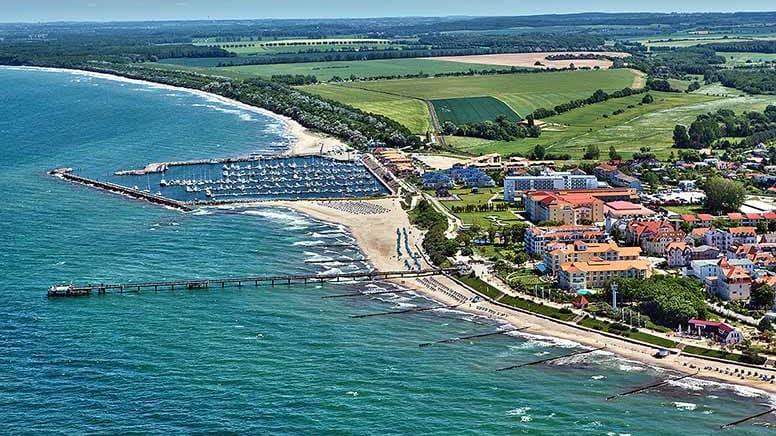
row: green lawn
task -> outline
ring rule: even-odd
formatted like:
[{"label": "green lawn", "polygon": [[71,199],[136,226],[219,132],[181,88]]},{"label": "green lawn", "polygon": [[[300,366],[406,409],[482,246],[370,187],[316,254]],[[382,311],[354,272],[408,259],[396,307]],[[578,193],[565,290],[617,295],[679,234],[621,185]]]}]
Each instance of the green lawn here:
[{"label": "green lawn", "polygon": [[404,125],[412,132],[418,134],[425,134],[430,128],[429,114],[425,104],[419,100],[357,89],[331,84],[312,85],[300,88],[305,91],[361,109],[365,111],[384,115]]},{"label": "green lawn", "polygon": [[665,209],[678,214],[693,214],[706,213],[702,205],[681,205],[679,206],[664,206]]},{"label": "green lawn", "polygon": [[624,69],[612,69],[610,70],[586,70],[477,76],[416,79],[385,80],[352,84],[359,88],[379,91],[431,100],[468,97],[489,96],[495,97],[507,104],[514,111],[519,114],[527,114],[540,107],[551,108],[558,104],[567,102],[574,99],[589,97],[597,89],[612,91],[632,86],[637,79],[635,71]]},{"label": "green lawn", "polygon": [[[504,296],[499,301],[504,304],[518,308],[523,310],[566,321],[572,320],[575,316],[573,313],[565,313],[565,312],[553,307],[535,303],[525,299],[509,296]],[[462,276],[457,279],[493,299],[501,297],[504,293],[493,287],[476,277]]]},{"label": "green lawn", "polygon": [[599,319],[586,318],[579,322],[580,325],[597,330],[603,331],[637,340],[655,345],[666,348],[674,348],[677,344],[676,342],[657,336],[652,335],[641,331],[634,332],[629,330],[625,331],[610,329],[613,323],[606,323]]},{"label": "green lawn", "polygon": [[517,114],[508,106],[496,98],[490,97],[470,97],[466,98],[442,99],[431,100],[440,122],[450,121],[458,125],[473,123],[481,123],[487,121],[492,121],[502,115],[514,122],[520,121],[521,117]]},{"label": "green lawn", "polygon": [[425,73],[433,75],[443,73],[463,72],[471,70],[478,70],[500,68],[504,69],[508,67],[495,67],[491,65],[469,64],[455,62],[408,58],[404,59],[348,61],[316,62],[235,66],[222,68],[228,70],[237,71],[241,73],[267,77],[280,74],[305,75],[315,75],[319,81],[328,81],[335,76],[348,79],[351,75],[361,78],[365,78],[381,76],[392,76]]},{"label": "green lawn", "polygon": [[[507,225],[514,224],[521,221],[513,212],[509,211],[466,212],[455,213],[465,224],[472,225],[477,225],[483,228],[488,228],[496,225],[494,222],[486,218],[490,216],[494,216],[500,221]],[[449,211],[454,206],[479,205],[484,204],[502,189],[498,188],[487,188],[481,190],[477,193],[471,193],[469,189],[457,189],[450,191],[460,197],[461,201],[440,201]]]}]

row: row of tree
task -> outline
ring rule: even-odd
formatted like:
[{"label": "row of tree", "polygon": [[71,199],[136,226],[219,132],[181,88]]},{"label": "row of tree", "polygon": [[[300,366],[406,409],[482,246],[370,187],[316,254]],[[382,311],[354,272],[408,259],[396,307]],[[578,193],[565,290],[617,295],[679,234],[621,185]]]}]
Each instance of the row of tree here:
[{"label": "row of tree", "polygon": [[762,142],[768,142],[776,137],[776,106],[770,104],[762,113],[751,111],[736,115],[733,111],[726,109],[721,109],[716,112],[699,115],[691,124],[689,129],[682,125],[676,125],[673,134],[674,146],[678,148],[704,148],[709,146],[724,137],[731,137],[744,138],[741,145],[746,146],[756,145]]},{"label": "row of tree", "polygon": [[737,68],[732,69],[723,69],[704,72],[704,79],[708,82],[714,82],[719,81],[725,86],[735,88],[751,94],[772,94],[776,93],[776,71],[772,68],[757,68],[753,69]]},{"label": "row of tree", "polygon": [[600,89],[595,91],[591,96],[584,99],[578,99],[560,104],[551,109],[543,108],[536,109],[531,115],[534,119],[541,119],[553,116],[588,105],[604,102],[613,98],[620,98],[643,93],[647,91],[645,88],[637,89],[627,87],[621,90],[608,93]]},{"label": "row of tree", "polygon": [[445,135],[451,135],[482,138],[492,140],[510,141],[527,137],[539,137],[541,131],[536,125],[530,125],[525,127],[509,119],[504,115],[500,115],[493,121],[486,121],[479,123],[470,123],[458,125],[450,121],[445,121],[442,126],[442,130]]}]

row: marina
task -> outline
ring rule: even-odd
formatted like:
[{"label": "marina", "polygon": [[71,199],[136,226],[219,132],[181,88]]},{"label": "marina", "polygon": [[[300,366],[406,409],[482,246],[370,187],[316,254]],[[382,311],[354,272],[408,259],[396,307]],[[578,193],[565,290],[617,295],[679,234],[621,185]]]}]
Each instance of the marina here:
[{"label": "marina", "polygon": [[52,170],[50,174],[78,183],[185,210],[190,206],[240,203],[275,200],[329,200],[353,198],[374,198],[393,194],[393,189],[359,158],[343,159],[313,155],[303,156],[252,156],[248,158],[159,163],[151,164],[140,170],[119,170],[100,178],[94,174],[94,170],[75,171],[70,168]]}]

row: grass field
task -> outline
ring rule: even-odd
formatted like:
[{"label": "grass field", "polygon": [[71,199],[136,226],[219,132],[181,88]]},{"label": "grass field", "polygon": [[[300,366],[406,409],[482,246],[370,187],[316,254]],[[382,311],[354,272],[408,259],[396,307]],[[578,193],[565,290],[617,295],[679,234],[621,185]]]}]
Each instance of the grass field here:
[{"label": "grass field", "polygon": [[766,33],[736,33],[732,34],[716,33],[701,35],[693,35],[685,33],[675,33],[645,38],[635,38],[634,40],[639,42],[648,47],[690,47],[705,44],[742,42],[754,40],[767,40],[776,39],[776,34]]},{"label": "grass field", "polygon": [[717,52],[718,55],[724,57],[726,60],[726,65],[739,66],[749,64],[758,64],[766,62],[772,62],[776,61],[776,54],[770,53],[757,53],[735,52]]},{"label": "grass field", "polygon": [[[673,127],[677,124],[689,125],[698,115],[726,108],[739,112],[746,110],[762,110],[769,103],[776,103],[776,96],[755,96],[719,97],[697,94],[652,92],[656,102],[649,105],[637,105],[642,96],[631,96],[577,109],[545,120],[559,125],[544,128],[541,138],[528,138],[510,142],[491,141],[474,138],[447,137],[447,142],[455,148],[473,154],[498,152],[504,154],[517,153],[528,154],[536,144],[543,144],[551,153],[569,153],[576,158],[580,158],[589,144],[596,144],[604,156],[612,145],[627,158],[643,146],[647,146],[661,158],[666,158],[671,151]],[[613,115],[615,110],[624,110],[619,115]]]},{"label": "grass field", "polygon": [[462,98],[431,100],[440,122],[450,121],[458,125],[470,123],[478,123],[495,120],[498,116],[503,115],[513,122],[517,122],[521,120],[520,116],[498,99],[491,97],[472,97],[468,98]]},{"label": "grass field", "polygon": [[365,111],[384,115],[404,125],[412,132],[418,134],[425,134],[430,128],[429,114],[425,104],[419,100],[375,92],[365,91],[332,84],[321,84],[312,86],[300,87],[305,91],[361,109]]},{"label": "grass field", "polygon": [[587,70],[498,75],[494,76],[450,77],[441,78],[386,80],[355,84],[360,88],[432,100],[468,97],[490,96],[495,97],[507,104],[514,111],[519,114],[527,114],[539,107],[551,107],[575,99],[588,97],[597,89],[612,91],[632,86],[636,80],[636,75],[633,71],[625,69]]},{"label": "grass field", "polygon": [[425,73],[430,75],[445,73],[463,72],[473,70],[507,69],[507,67],[495,67],[491,65],[470,64],[426,59],[410,59],[351,61],[314,62],[241,66],[225,67],[223,69],[250,75],[255,75],[268,77],[276,74],[313,75],[317,77],[319,81],[328,81],[335,76],[348,79],[351,75],[361,78]]},{"label": "grass field", "polygon": [[[504,211],[502,212],[492,211],[486,212],[469,212],[455,213],[464,223],[470,225],[477,225],[483,228],[495,227],[495,223],[486,217],[490,216],[496,217],[498,220],[507,225],[515,224],[521,220],[511,211]],[[454,206],[479,205],[483,205],[500,192],[501,188],[485,188],[476,193],[471,193],[471,189],[457,189],[450,191],[459,197],[460,201],[440,201],[449,211]]]}]

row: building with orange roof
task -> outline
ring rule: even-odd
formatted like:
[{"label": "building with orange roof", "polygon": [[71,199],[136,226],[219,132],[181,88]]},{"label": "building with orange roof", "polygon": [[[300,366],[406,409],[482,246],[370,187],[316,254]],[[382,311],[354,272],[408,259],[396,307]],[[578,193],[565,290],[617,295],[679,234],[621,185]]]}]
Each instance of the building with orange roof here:
[{"label": "building with orange roof", "polygon": [[597,259],[609,261],[630,260],[637,260],[641,253],[641,247],[619,247],[615,242],[599,243],[589,243],[582,241],[576,241],[571,244],[554,244],[548,247],[544,254],[544,263],[548,270],[553,275],[558,275],[561,264],[571,262],[585,262],[591,260]]},{"label": "building with orange roof", "polygon": [[603,209],[605,202],[587,193],[577,193],[572,191],[562,194],[544,191],[536,191],[524,194],[524,202],[527,216],[533,222],[550,221],[567,225],[576,225],[586,222],[600,222],[604,220]]},{"label": "building with orange roof", "polygon": [[622,278],[643,279],[648,278],[651,274],[651,266],[649,262],[645,260],[629,260],[617,261],[591,260],[584,262],[569,262],[561,264],[559,276],[559,286],[564,289],[571,289],[576,290],[594,288],[602,288],[606,286],[615,278]]},{"label": "building with orange roof", "polygon": [[609,235],[595,226],[587,226],[565,225],[564,226],[548,227],[539,227],[537,226],[526,229],[524,240],[525,251],[529,255],[538,255],[543,257],[546,247],[558,243],[569,244],[577,241],[581,241],[589,243],[603,243],[609,241]]},{"label": "building with orange roof", "polygon": [[686,235],[683,231],[675,229],[673,225],[667,220],[662,220],[658,221],[633,221],[629,222],[626,228],[626,239],[629,243],[640,246],[645,253],[657,255],[664,255],[669,244],[675,242],[684,242]]},{"label": "building with orange roof", "polygon": [[724,300],[739,300],[748,299],[751,291],[752,277],[746,269],[738,266],[721,266],[720,270],[721,274],[717,276],[716,281],[710,281],[709,285],[710,289]]},{"label": "building with orange roof", "polygon": [[699,228],[693,228],[690,233],[690,235],[696,242],[699,241],[703,241],[704,239],[705,234],[709,231],[709,228],[701,227]]},{"label": "building with orange roof", "polygon": [[417,174],[418,171],[414,164],[413,160],[400,150],[392,148],[376,148],[373,152],[373,154],[377,159],[381,163],[390,171],[395,175],[400,176],[412,175]]}]

